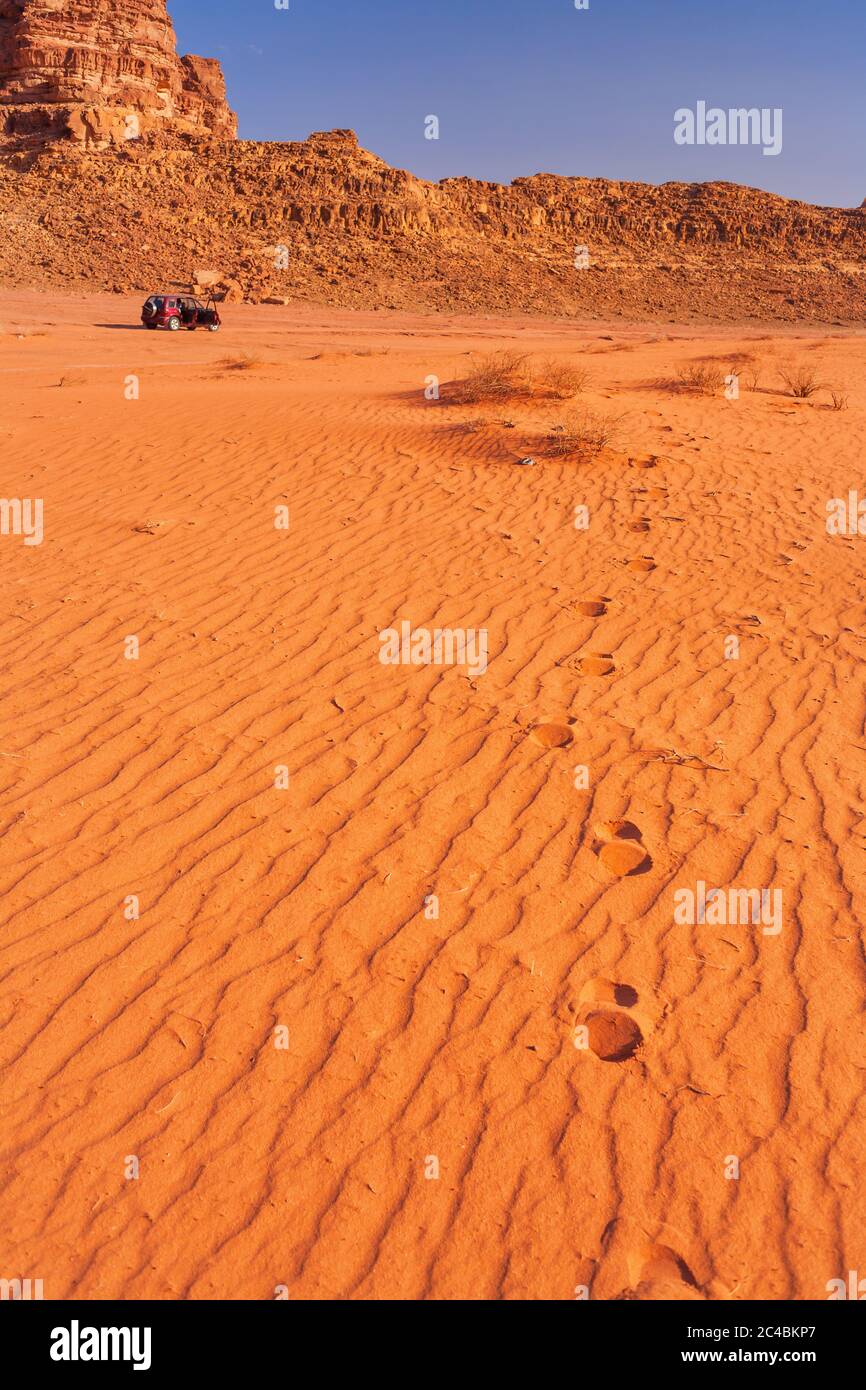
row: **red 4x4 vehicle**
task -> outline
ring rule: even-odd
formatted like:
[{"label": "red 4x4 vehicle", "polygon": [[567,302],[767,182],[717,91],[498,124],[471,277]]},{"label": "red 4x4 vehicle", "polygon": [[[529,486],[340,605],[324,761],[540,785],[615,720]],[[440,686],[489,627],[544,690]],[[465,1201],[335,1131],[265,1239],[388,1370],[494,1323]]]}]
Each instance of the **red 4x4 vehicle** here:
[{"label": "red 4x4 vehicle", "polygon": [[219,330],[221,321],[215,302],[209,297],[206,304],[190,296],[174,294],[153,294],[147,299],[142,309],[141,320],[147,329],[165,328],[177,332],[182,326],[193,332],[198,327],[206,328],[213,333]]}]

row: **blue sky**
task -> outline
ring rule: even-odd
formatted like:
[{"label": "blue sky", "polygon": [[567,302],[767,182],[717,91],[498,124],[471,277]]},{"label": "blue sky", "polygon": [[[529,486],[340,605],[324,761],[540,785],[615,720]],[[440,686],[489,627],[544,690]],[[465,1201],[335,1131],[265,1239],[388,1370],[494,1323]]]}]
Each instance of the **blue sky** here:
[{"label": "blue sky", "polygon": [[[866,193],[866,0],[590,0],[589,11],[577,12],[573,0],[291,0],[288,11],[276,11],[273,0],[168,0],[182,51],[217,57],[223,64],[242,139],[298,140],[314,130],[351,127],[365,146],[392,164],[430,179],[463,175],[500,182],[540,172],[656,182],[727,179],[828,206],[859,206]],[[784,144],[777,158],[750,146],[677,146],[673,141],[674,111],[702,100],[715,107],[782,107]],[[440,140],[424,139],[424,119],[431,114],[440,118]]]}]

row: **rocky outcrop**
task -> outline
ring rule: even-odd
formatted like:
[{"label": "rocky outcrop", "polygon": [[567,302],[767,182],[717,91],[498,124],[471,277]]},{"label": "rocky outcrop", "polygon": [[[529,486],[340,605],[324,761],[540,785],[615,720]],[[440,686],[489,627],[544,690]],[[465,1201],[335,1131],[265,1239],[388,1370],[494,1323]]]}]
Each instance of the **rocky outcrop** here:
[{"label": "rocky outcrop", "polygon": [[210,59],[178,56],[174,30],[163,0],[17,0],[0,0],[0,141],[5,148],[29,148],[63,137],[100,150],[158,131],[168,135],[235,137],[237,122],[226,101],[225,85],[219,64]]},{"label": "rocky outcrop", "polygon": [[670,319],[861,322],[866,314],[866,210],[822,208],[727,183],[653,185],[539,175],[503,186],[460,178],[429,184],[363,150],[351,132],[333,130],[296,143],[214,142],[162,144],[153,135],[128,143],[108,157],[64,144],[0,157],[0,279],[7,284],[42,284],[147,291],[212,271],[211,282],[251,301],[301,299],[353,307]]},{"label": "rocky outcrop", "polygon": [[0,0],[0,279],[7,284],[57,285],[146,291],[179,281],[274,305],[300,298],[347,306],[643,318],[862,321],[866,304],[866,209],[825,209],[726,183],[649,185],[539,174],[503,186],[457,177],[429,184],[363,150],[350,130],[316,133],[303,142],[263,144],[238,141],[218,62],[179,54],[165,0]]}]

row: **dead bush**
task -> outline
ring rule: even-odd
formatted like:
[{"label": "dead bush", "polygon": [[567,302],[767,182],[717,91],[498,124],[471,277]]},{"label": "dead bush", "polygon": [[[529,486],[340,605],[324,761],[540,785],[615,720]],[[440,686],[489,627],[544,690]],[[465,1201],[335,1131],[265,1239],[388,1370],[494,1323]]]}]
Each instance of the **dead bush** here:
[{"label": "dead bush", "polygon": [[683,366],[678,373],[678,380],[684,388],[695,391],[701,394],[713,394],[723,385],[723,375],[717,366],[707,362],[696,361]]},{"label": "dead bush", "polygon": [[527,355],[511,350],[506,350],[484,355],[475,362],[466,377],[452,386],[451,398],[458,404],[476,404],[484,402],[500,402],[530,395],[531,389]]},{"label": "dead bush", "polygon": [[610,446],[616,436],[619,418],[601,414],[588,410],[572,412],[563,418],[563,422],[549,431],[544,440],[544,452],[548,457],[557,458],[573,457],[583,460],[593,459],[605,448]]},{"label": "dead bush", "polygon": [[589,379],[589,372],[585,369],[563,360],[552,358],[543,360],[533,372],[534,384],[536,392],[558,400],[566,400],[574,397],[584,390]]},{"label": "dead bush", "polygon": [[253,358],[246,354],[242,354],[234,357],[227,357],[221,360],[218,365],[222,371],[244,371],[256,369],[267,364],[258,359]]},{"label": "dead bush", "polygon": [[780,370],[780,376],[789,393],[796,398],[807,399],[823,388],[816,371],[812,366],[800,363]]},{"label": "dead bush", "polygon": [[753,392],[758,390],[761,377],[761,367],[759,363],[749,367],[743,372],[742,377],[746,389]]},{"label": "dead bush", "polygon": [[526,354],[511,350],[504,350],[480,357],[463,380],[453,383],[449,393],[451,400],[458,404],[500,403],[511,401],[541,399],[568,400],[579,394],[586,386],[590,374],[585,369],[562,359],[546,358],[535,365]]}]

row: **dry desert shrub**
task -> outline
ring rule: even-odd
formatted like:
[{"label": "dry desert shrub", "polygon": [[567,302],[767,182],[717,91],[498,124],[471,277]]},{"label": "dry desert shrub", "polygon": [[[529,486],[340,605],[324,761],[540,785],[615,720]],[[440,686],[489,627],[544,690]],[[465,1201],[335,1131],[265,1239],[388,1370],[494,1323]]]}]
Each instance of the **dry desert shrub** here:
[{"label": "dry desert shrub", "polygon": [[723,376],[718,367],[711,363],[703,361],[696,361],[685,365],[679,370],[678,375],[679,382],[684,388],[704,394],[711,394],[718,390],[723,382]]},{"label": "dry desert shrub", "polygon": [[848,407],[848,397],[835,391],[831,391],[831,409],[837,411],[842,411]]},{"label": "dry desert shrub", "polygon": [[217,364],[222,371],[244,371],[256,369],[265,365],[261,360],[253,358],[246,354],[242,354],[234,357],[227,357],[223,359]]},{"label": "dry desert shrub", "polygon": [[585,389],[589,376],[589,372],[568,362],[552,358],[542,360],[533,376],[538,392],[559,400],[571,399]]},{"label": "dry desert shrub", "polygon": [[565,458],[572,457],[584,460],[592,459],[614,441],[619,418],[601,414],[588,410],[574,411],[565,416],[562,423],[549,431],[544,440],[544,453],[553,458]]},{"label": "dry desert shrub", "polygon": [[452,397],[458,404],[474,404],[510,400],[531,394],[531,379],[527,355],[513,350],[505,350],[484,355],[472,366],[467,376],[453,386]]},{"label": "dry desert shrub", "polygon": [[548,358],[536,365],[531,362],[528,355],[514,350],[505,350],[484,355],[472,366],[467,376],[461,381],[454,383],[451,389],[451,399],[458,404],[502,403],[507,401],[541,399],[569,400],[585,389],[589,372],[566,361]]},{"label": "dry desert shrub", "polygon": [[741,379],[746,389],[753,392],[758,390],[762,371],[760,363],[755,363],[744,369],[741,375]]},{"label": "dry desert shrub", "polygon": [[780,376],[789,393],[796,398],[807,399],[823,388],[815,370],[812,366],[800,363],[792,366],[780,369]]},{"label": "dry desert shrub", "polygon": [[752,354],[747,352],[740,352],[730,362],[728,369],[727,376],[736,377],[744,389],[754,391],[758,389],[761,373],[761,362],[755,360]]}]

